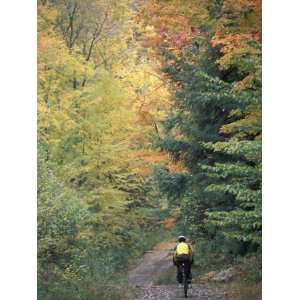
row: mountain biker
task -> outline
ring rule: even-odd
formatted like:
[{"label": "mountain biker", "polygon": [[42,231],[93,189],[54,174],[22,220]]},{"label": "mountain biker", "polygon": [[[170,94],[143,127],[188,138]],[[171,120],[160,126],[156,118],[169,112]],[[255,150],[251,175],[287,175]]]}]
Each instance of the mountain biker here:
[{"label": "mountain biker", "polygon": [[186,242],[186,237],[182,235],[178,237],[178,243],[174,250],[173,257],[173,264],[178,267],[177,268],[177,279],[178,283],[182,284],[182,274],[180,271],[180,264],[181,262],[185,262],[186,268],[186,275],[187,273],[188,282],[191,283],[192,277],[191,270],[191,266],[193,263],[193,251],[191,245]]}]

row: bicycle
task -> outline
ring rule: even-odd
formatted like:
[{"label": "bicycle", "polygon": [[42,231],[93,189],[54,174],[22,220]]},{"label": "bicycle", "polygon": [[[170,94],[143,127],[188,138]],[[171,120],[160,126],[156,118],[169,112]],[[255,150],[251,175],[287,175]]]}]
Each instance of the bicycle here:
[{"label": "bicycle", "polygon": [[185,263],[186,262],[181,262],[179,267],[180,269],[180,271],[182,275],[182,280],[184,292],[184,297],[187,298],[188,296],[187,297],[188,288],[189,284],[187,271],[187,267]]}]

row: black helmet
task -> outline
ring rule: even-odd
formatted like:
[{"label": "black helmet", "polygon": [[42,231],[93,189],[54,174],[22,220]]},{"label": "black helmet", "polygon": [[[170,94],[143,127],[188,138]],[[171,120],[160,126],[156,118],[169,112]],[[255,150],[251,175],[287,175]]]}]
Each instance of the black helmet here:
[{"label": "black helmet", "polygon": [[182,235],[181,234],[178,238],[178,242],[185,242],[186,241],[186,237]]}]

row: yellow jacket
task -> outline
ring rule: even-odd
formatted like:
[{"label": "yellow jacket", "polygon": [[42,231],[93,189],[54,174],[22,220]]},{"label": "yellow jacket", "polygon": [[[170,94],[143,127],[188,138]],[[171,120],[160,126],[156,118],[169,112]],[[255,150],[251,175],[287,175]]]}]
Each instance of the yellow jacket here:
[{"label": "yellow jacket", "polygon": [[193,262],[193,252],[192,248],[189,243],[184,242],[180,242],[175,248],[174,251],[173,256],[173,260],[174,264],[176,261],[176,257],[179,255],[181,255],[185,254],[189,256],[191,262],[192,260]]}]

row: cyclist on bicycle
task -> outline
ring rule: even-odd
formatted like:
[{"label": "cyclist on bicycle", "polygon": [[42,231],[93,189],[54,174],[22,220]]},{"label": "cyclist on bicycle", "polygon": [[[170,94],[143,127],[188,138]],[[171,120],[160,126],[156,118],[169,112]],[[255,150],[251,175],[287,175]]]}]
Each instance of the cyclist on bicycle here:
[{"label": "cyclist on bicycle", "polygon": [[177,279],[178,283],[182,284],[182,274],[180,271],[180,263],[184,262],[186,266],[186,272],[189,283],[191,283],[192,277],[191,270],[191,266],[193,263],[193,251],[191,245],[186,242],[186,237],[182,235],[178,237],[178,245],[175,247],[173,255],[173,264],[178,267],[177,268]]}]

